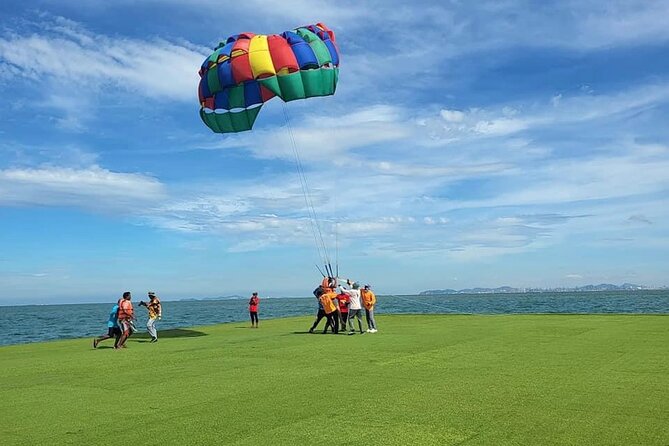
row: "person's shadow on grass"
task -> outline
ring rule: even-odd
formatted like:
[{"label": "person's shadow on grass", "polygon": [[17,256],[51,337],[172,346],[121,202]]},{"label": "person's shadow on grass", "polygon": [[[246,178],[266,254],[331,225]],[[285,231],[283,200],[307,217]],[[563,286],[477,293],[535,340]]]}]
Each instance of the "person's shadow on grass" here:
[{"label": "person's shadow on grass", "polygon": [[[207,336],[207,334],[203,332],[195,330],[189,329],[169,329],[167,330],[162,330],[158,331],[158,335],[159,339],[163,339],[189,337],[196,337]],[[129,338],[129,341],[133,341],[139,343],[146,343],[150,342],[150,335],[145,332],[135,334]]]}]

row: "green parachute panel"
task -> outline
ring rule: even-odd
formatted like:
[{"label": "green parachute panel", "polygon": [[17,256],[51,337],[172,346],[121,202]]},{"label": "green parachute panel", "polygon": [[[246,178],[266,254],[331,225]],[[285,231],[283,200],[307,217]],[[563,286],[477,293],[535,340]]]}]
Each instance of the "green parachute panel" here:
[{"label": "green parachute panel", "polygon": [[246,109],[236,112],[215,113],[217,112],[208,113],[201,110],[200,115],[203,122],[215,132],[220,133],[240,132],[251,129],[262,107],[262,106]]}]

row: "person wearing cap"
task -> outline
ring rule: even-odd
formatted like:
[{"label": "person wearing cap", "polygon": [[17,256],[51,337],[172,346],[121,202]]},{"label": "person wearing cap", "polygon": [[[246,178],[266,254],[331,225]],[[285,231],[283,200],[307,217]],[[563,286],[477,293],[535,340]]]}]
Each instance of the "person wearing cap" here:
[{"label": "person wearing cap", "polygon": [[376,333],[377,331],[376,325],[374,317],[374,306],[376,302],[376,297],[372,290],[370,289],[370,285],[365,285],[361,293],[361,297],[363,304],[365,308],[366,316],[366,320],[368,327],[367,332],[372,333]]},{"label": "person wearing cap", "polygon": [[259,298],[257,292],[253,292],[251,297],[249,301],[249,310],[252,326],[252,328],[258,328],[258,314]]},{"label": "person wearing cap", "polygon": [[153,291],[148,291],[149,302],[145,305],[147,308],[149,317],[147,323],[147,329],[151,337],[151,343],[154,343],[158,341],[157,332],[155,325],[157,321],[162,318],[162,308],[161,303],[159,299]]},{"label": "person wearing cap", "polygon": [[[362,326],[362,308],[361,297],[359,288],[359,284],[356,282],[352,284],[352,289],[345,289],[340,285],[341,293],[347,294],[350,300],[348,318],[350,330],[348,334],[351,335],[355,334],[355,328],[353,319],[357,318],[360,334],[364,334]],[[347,284],[351,284],[350,280],[347,280]]]}]

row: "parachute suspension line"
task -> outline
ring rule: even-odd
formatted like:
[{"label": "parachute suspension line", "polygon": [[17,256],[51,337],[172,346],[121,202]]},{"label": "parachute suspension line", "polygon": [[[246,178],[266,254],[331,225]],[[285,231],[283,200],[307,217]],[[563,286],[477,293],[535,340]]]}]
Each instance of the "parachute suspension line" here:
[{"label": "parachute suspension line", "polygon": [[[282,104],[284,117],[291,142],[299,179],[310,220],[312,231],[319,256],[322,261],[328,276],[334,277],[327,249],[320,226],[318,222],[317,216],[311,195],[309,189],[306,177],[297,146],[296,142],[286,108],[285,102]],[[320,273],[325,276],[322,271],[318,268]]]},{"label": "parachute suspension line", "polygon": [[[333,214],[335,217],[334,225],[335,247],[335,266],[336,270],[333,277],[338,278],[339,276],[339,248],[338,233],[339,219],[338,217],[339,213],[338,206],[339,198],[338,194],[339,188],[334,186],[332,199],[333,205]],[[334,138],[334,134],[333,125],[329,124],[328,128],[329,139],[331,142]]]},{"label": "parachute suspension line", "polygon": [[336,269],[334,278],[335,277],[339,277],[339,273],[338,258],[339,254],[338,233],[338,222],[334,222],[335,228],[335,265]]}]

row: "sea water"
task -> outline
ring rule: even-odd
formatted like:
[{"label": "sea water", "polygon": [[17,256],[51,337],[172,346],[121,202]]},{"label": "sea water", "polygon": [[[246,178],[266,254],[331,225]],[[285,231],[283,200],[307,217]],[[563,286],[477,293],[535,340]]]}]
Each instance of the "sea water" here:
[{"label": "sea water", "polygon": [[[590,314],[613,313],[646,314],[669,314],[669,290],[653,291],[640,290],[607,292],[492,294],[416,296],[406,295],[379,296],[375,311],[378,319],[385,314],[522,314],[541,313]],[[106,323],[108,315],[115,301],[107,303],[52,305],[0,306],[0,345],[16,344],[68,338],[92,337],[107,333]],[[161,330],[248,320],[248,299],[230,299],[226,300],[201,300],[163,301],[163,317],[157,326]],[[317,309],[316,298],[283,298],[261,299],[259,315],[261,323],[265,319],[315,314]],[[139,320],[137,324],[141,331],[145,331],[146,309],[135,305],[135,311]]]}]

